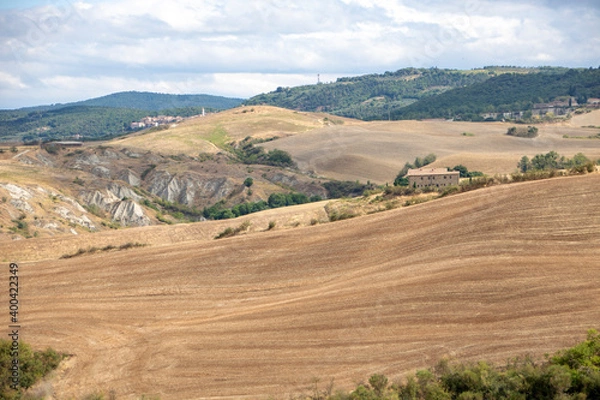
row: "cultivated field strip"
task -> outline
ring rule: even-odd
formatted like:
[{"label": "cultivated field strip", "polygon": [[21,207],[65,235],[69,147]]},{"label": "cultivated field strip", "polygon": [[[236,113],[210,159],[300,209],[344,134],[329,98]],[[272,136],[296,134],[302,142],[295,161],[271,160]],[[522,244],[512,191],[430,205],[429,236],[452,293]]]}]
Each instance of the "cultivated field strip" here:
[{"label": "cultivated field strip", "polygon": [[580,152],[595,160],[600,158],[600,140],[587,137],[598,135],[599,129],[588,126],[600,126],[600,111],[594,111],[561,123],[539,124],[539,136],[532,139],[511,137],[505,134],[514,123],[504,122],[490,122],[480,123],[438,120],[416,121],[382,121],[364,122],[359,124],[330,126],[263,144],[266,149],[278,148],[289,152],[302,170],[311,171],[319,175],[342,180],[370,181],[382,184],[386,182],[391,183],[406,162],[412,162],[417,156],[422,157],[430,153],[436,154],[437,160],[433,167],[452,167],[459,164],[465,165],[469,170],[481,171],[490,175],[516,172],[518,162],[523,155],[530,157],[540,154],[555,151],[569,158]]},{"label": "cultivated field strip", "polygon": [[198,240],[67,259],[25,263],[21,269],[24,339],[37,347],[49,346],[74,355],[53,385],[58,398],[78,397],[96,390],[114,390],[119,398],[134,398],[135,394],[158,394],[164,399],[230,398],[287,398],[287,394],[307,391],[316,376],[324,384],[334,377],[337,388],[349,388],[374,373],[383,373],[394,379],[417,368],[429,367],[443,357],[465,360],[486,359],[503,363],[507,358],[528,353],[538,356],[581,341],[589,328],[598,328],[600,309],[600,174],[591,175],[501,186],[453,196],[428,203],[339,222],[291,230],[266,232],[215,241]]}]

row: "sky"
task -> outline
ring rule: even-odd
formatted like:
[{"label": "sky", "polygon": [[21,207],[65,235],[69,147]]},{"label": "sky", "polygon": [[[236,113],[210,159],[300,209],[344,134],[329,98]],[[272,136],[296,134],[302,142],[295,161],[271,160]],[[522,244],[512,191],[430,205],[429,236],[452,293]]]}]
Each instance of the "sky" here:
[{"label": "sky", "polygon": [[600,67],[600,1],[595,0],[323,0],[15,0],[0,0],[0,109],[76,101],[131,90],[178,94],[204,94],[246,98],[282,87],[335,81],[339,77],[378,73],[410,67],[469,69],[490,65]]}]

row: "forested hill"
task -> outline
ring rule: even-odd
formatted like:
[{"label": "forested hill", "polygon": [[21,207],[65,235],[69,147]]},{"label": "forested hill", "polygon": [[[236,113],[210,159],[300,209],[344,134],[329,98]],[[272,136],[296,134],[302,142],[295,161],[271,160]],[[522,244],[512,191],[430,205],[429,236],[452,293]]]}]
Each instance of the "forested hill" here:
[{"label": "forested hill", "polygon": [[244,102],[248,105],[266,104],[291,109],[306,111],[321,111],[354,118],[365,119],[377,118],[383,113],[389,110],[406,106],[424,97],[442,93],[453,88],[466,86],[485,81],[496,74],[496,70],[457,71],[457,70],[404,68],[395,72],[387,72],[383,74],[373,74],[348,78],[340,78],[334,83],[310,85],[288,88],[279,87],[276,91],[256,96]]},{"label": "forested hill", "polygon": [[240,98],[232,98],[202,94],[187,94],[179,95],[149,92],[129,91],[125,91],[81,101],[66,103],[61,103],[22,108],[17,110],[0,110],[0,112],[11,111],[25,111],[29,112],[55,110],[67,107],[81,106],[119,108],[137,109],[151,111],[158,111],[189,108],[199,108],[203,107],[208,109],[221,110],[233,108],[238,106],[245,101]]},{"label": "forested hill", "polygon": [[209,95],[174,95],[144,92],[121,92],[93,99],[72,103],[0,111],[0,141],[23,141],[28,142],[42,140],[63,139],[78,135],[83,136],[85,140],[115,137],[129,132],[130,124],[146,116],[155,116],[159,114],[184,117],[201,114],[203,108],[208,112],[232,108],[241,104],[243,100]]},{"label": "forested hill", "polygon": [[214,109],[227,109],[235,107],[241,104],[245,100],[237,98],[231,98],[201,94],[195,95],[186,94],[180,95],[146,92],[129,91],[116,93],[105,96],[69,104],[69,105],[106,107],[139,109],[157,111],[189,107],[202,107]]},{"label": "forested hill", "polygon": [[550,101],[559,96],[576,96],[598,97],[596,87],[600,85],[598,70],[572,69],[557,67],[523,68],[512,67],[487,67],[477,70],[418,69],[408,68],[382,74],[373,74],[350,78],[340,78],[334,83],[310,85],[291,88],[279,88],[275,91],[248,99],[245,104],[266,104],[303,111],[322,111],[344,116],[367,120],[384,119],[444,118],[459,115],[464,119],[480,119],[480,113],[509,110],[522,111],[532,107],[533,103]]},{"label": "forested hill", "polygon": [[406,107],[394,110],[390,114],[382,113],[373,119],[405,119],[445,118],[459,118],[465,120],[482,120],[481,114],[489,112],[511,112],[531,110],[534,104],[549,102],[561,97],[574,97],[578,103],[585,103],[590,97],[600,97],[600,68],[597,69],[571,69],[563,73],[555,73],[543,72],[528,74],[505,74],[491,78],[484,82],[461,88],[457,88],[435,96],[428,96]]}]

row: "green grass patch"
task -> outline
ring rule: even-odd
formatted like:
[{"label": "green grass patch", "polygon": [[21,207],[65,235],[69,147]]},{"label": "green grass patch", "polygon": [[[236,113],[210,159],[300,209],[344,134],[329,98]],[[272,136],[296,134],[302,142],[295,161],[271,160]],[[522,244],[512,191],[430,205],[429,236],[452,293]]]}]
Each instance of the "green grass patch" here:
[{"label": "green grass patch", "polygon": [[207,140],[215,145],[220,148],[226,150],[231,150],[228,143],[229,139],[227,132],[221,125],[218,125],[208,136]]}]

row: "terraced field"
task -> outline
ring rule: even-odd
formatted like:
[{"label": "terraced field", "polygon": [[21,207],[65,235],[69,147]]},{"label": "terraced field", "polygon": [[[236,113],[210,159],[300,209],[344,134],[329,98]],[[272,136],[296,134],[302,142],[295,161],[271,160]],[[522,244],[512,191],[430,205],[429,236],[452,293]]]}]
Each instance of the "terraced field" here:
[{"label": "terraced field", "polygon": [[51,383],[57,399],[79,398],[96,390],[113,391],[118,398],[133,399],[142,394],[159,395],[164,399],[233,398],[281,398],[308,391],[317,377],[323,386],[334,377],[336,388],[347,389],[376,372],[396,379],[413,370],[430,366],[444,356],[462,360],[486,359],[502,363],[509,357],[529,353],[538,356],[578,342],[600,321],[600,174],[493,187],[414,206],[329,224],[255,233],[218,241],[184,235],[176,241],[177,226],[149,227],[111,233],[164,237],[163,245],[58,260],[44,247],[57,245],[51,241],[15,241],[14,246],[34,246],[49,256],[40,261],[20,260],[23,339],[40,348],[48,346],[73,355]]}]

